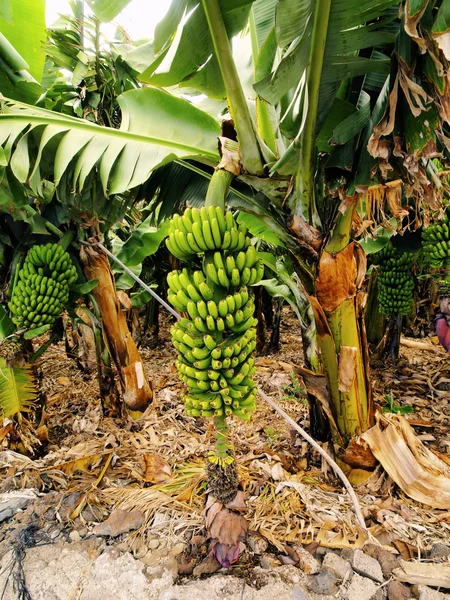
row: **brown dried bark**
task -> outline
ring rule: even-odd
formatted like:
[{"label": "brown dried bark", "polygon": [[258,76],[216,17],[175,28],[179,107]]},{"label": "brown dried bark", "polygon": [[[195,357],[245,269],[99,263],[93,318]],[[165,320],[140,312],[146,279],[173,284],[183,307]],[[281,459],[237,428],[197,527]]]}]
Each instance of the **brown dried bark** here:
[{"label": "brown dried bark", "polygon": [[112,358],[117,368],[123,393],[124,402],[131,411],[144,411],[151,402],[153,397],[152,383],[147,379],[144,366],[138,350],[130,332],[117,295],[114,279],[107,257],[91,247],[83,246],[80,251],[80,258],[86,278],[90,280],[94,279],[98,280],[98,285],[94,288],[93,293],[101,315],[105,340]]}]

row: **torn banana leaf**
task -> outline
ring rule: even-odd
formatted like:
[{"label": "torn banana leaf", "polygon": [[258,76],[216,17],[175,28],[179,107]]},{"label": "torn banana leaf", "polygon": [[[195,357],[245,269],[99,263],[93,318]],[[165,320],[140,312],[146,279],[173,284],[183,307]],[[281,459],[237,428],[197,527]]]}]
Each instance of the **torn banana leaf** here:
[{"label": "torn banana leaf", "polygon": [[450,505],[450,467],[427,448],[416,436],[414,431],[405,418],[399,415],[385,415],[378,417],[377,424],[362,435],[363,439],[367,442],[372,452],[392,479],[403,491],[406,495],[424,504],[438,508],[447,509]]}]

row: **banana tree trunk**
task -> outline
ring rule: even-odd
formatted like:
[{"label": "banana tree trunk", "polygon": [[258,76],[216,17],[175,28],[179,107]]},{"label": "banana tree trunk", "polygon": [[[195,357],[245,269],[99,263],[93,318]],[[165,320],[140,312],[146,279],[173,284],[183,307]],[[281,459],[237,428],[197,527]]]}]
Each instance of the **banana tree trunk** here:
[{"label": "banana tree trunk", "polygon": [[360,246],[350,241],[350,234],[353,211],[353,204],[340,217],[331,240],[321,255],[317,279],[315,284],[316,294],[311,300],[314,313],[323,366],[327,377],[332,406],[332,411],[340,434],[345,442],[360,434],[373,425],[374,419],[373,401],[370,387],[369,376],[368,350],[362,308],[358,291],[366,271],[366,258]]},{"label": "banana tree trunk", "polygon": [[121,309],[120,303],[117,297],[114,279],[107,257],[91,247],[83,246],[80,251],[80,257],[87,280],[98,279],[98,285],[93,289],[93,294],[101,315],[105,339],[109,351],[118,371],[122,389],[124,402],[128,409],[133,412],[143,412],[152,401],[153,393],[151,382],[147,379],[144,366],[138,350],[129,330],[125,316]]}]

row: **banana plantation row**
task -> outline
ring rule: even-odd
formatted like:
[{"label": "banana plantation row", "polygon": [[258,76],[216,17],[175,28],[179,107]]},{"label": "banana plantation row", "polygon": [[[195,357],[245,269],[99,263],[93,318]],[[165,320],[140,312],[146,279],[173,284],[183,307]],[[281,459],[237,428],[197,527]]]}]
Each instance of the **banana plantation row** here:
[{"label": "banana plantation row", "polygon": [[10,445],[31,452],[23,424],[30,428],[39,396],[36,371],[45,349],[61,340],[67,326],[92,328],[104,411],[116,415],[122,410],[111,393],[112,363],[116,369],[125,408],[137,419],[151,403],[153,391],[130,328],[139,319],[144,327],[157,326],[158,303],[135,281],[137,277],[173,306],[172,342],[178,354],[176,366],[186,391],[183,400],[188,417],[215,419],[216,443],[207,460],[213,498],[224,505],[238,495],[239,483],[227,418],[250,419],[256,405],[254,349],[263,344],[261,322],[273,316],[273,345],[276,349],[281,308],[287,302],[301,324],[305,369],[326,375],[331,411],[324,411],[316,396],[308,394],[314,436],[321,441],[331,438],[342,447],[374,424],[375,408],[370,384],[367,337],[381,356],[398,359],[401,328],[415,322],[419,296],[434,296],[424,315],[446,349],[450,349],[450,326],[449,129],[450,4],[443,1],[299,0],[174,0],[151,40],[133,43],[121,29],[113,42],[102,39],[101,21],[112,21],[129,2],[90,1],[91,16],[82,0],[72,2],[72,12],[46,30],[44,0],[0,2],[1,152],[0,236],[3,300],[0,310],[1,361],[0,403],[3,415],[16,423]]}]

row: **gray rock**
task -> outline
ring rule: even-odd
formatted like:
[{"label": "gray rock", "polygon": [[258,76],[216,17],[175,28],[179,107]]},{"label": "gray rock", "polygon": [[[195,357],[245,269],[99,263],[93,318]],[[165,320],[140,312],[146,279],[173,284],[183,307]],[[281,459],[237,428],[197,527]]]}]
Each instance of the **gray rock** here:
[{"label": "gray rock", "polygon": [[450,547],[442,543],[438,542],[434,543],[428,554],[428,558],[435,560],[436,559],[447,559],[450,555]]},{"label": "gray rock", "polygon": [[268,546],[268,541],[262,535],[255,531],[249,533],[247,540],[250,549],[253,553],[257,555],[261,555],[267,550]]},{"label": "gray rock", "polygon": [[299,544],[293,546],[294,551],[298,557],[298,566],[303,572],[307,574],[312,575],[319,573],[321,569],[321,566],[318,560],[317,560],[306,550]]},{"label": "gray rock", "polygon": [[373,544],[366,544],[363,549],[364,553],[374,558],[379,562],[384,576],[388,577],[392,574],[393,570],[399,567],[398,558],[393,553],[386,549],[380,546]]},{"label": "gray rock", "polygon": [[417,585],[417,589],[419,596],[419,600],[440,600],[449,599],[450,595],[442,593],[427,586],[423,585]]},{"label": "gray rock", "polygon": [[363,576],[363,577],[367,577],[379,583],[384,583],[383,575],[381,567],[377,560],[365,554],[360,549],[354,551],[352,562],[352,567],[355,572]]},{"label": "gray rock", "polygon": [[94,505],[89,505],[82,511],[81,516],[86,522],[98,522],[102,521],[103,517],[103,513],[100,508]]},{"label": "gray rock", "polygon": [[308,600],[308,596],[307,596],[305,591],[300,588],[296,587],[292,590],[292,600]]},{"label": "gray rock", "polygon": [[373,580],[359,575],[355,574],[352,578],[350,585],[348,588],[346,596],[346,600],[370,600],[375,598],[378,590],[378,586],[374,582]]},{"label": "gray rock", "polygon": [[334,553],[330,552],[325,555],[323,562],[323,567],[328,569],[336,575],[339,579],[343,580],[349,577],[352,571],[350,562],[342,558],[338,555]]},{"label": "gray rock", "polygon": [[98,536],[108,536],[115,537],[124,533],[140,528],[144,521],[144,513],[138,510],[135,510],[130,512],[122,510],[115,510],[110,515],[107,520],[101,523],[94,528],[93,533]]},{"label": "gray rock", "polygon": [[13,491],[2,494],[0,502],[0,523],[14,516],[19,511],[25,509],[32,500],[36,498],[36,493],[32,490],[25,490],[21,491]]},{"label": "gray rock", "polygon": [[397,580],[394,580],[389,582],[387,586],[388,600],[407,600],[411,598],[412,594],[411,589]]},{"label": "gray rock", "polygon": [[325,595],[334,595],[338,591],[337,582],[337,578],[330,570],[326,569],[322,569],[320,573],[312,577],[311,590],[313,593]]},{"label": "gray rock", "polygon": [[[173,576],[165,570],[160,577],[149,582],[145,571],[146,567],[140,561],[136,561],[129,553],[119,553],[111,549],[98,556],[92,556],[86,551],[73,551],[67,546],[46,545],[28,549],[23,563],[28,590],[33,600],[67,600],[71,598],[81,598],[85,600],[156,600],[161,592],[173,585]],[[6,590],[5,599],[11,600],[18,595],[12,591],[12,580]],[[0,587],[2,591],[8,572],[0,574]],[[3,561],[10,560],[7,554]]]}]

